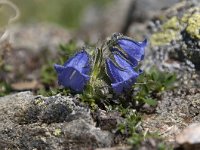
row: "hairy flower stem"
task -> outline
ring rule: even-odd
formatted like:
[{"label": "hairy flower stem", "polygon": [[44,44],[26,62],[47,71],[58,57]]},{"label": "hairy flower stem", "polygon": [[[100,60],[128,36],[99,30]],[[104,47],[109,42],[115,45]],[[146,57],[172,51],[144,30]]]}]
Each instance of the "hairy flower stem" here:
[{"label": "hairy flower stem", "polygon": [[95,86],[96,86],[95,84],[100,77],[101,76],[102,62],[103,58],[102,49],[98,49],[100,48],[96,49],[95,53],[94,54],[94,63],[93,65],[91,77],[89,82],[89,86],[88,89],[89,87],[89,92],[92,97],[95,95]]}]

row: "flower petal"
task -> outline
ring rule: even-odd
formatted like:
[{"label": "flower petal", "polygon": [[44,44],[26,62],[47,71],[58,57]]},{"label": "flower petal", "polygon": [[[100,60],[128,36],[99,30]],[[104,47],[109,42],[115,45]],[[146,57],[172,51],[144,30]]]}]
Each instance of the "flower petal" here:
[{"label": "flower petal", "polygon": [[60,65],[54,64],[54,69],[55,69],[57,73],[61,73],[64,69],[65,67]]},{"label": "flower petal", "polygon": [[69,88],[77,92],[81,92],[83,89],[86,83],[89,79],[90,77],[87,75],[80,73],[79,71],[72,67],[66,67],[61,74],[58,75],[58,82],[59,84],[65,86],[63,87]]},{"label": "flower petal", "polygon": [[[129,63],[119,55],[118,54],[114,54],[115,61],[116,61],[121,68],[119,68],[109,59],[106,60],[107,68],[107,72],[108,74],[111,78],[112,82],[119,82],[129,79],[132,74],[137,75],[137,74],[133,69],[132,65]],[[124,69],[121,69],[122,68]]]},{"label": "flower petal", "polygon": [[77,53],[67,61],[65,62],[64,66],[67,67],[75,67],[76,65],[76,69],[83,73],[87,74],[87,72],[88,74],[90,70],[89,61],[89,56],[85,50],[83,50]]},{"label": "flower petal", "polygon": [[120,80],[120,77],[118,77],[114,70],[116,70],[116,67],[113,62],[109,59],[107,59],[106,62],[107,73],[110,78],[112,82],[116,82],[116,81]]},{"label": "flower petal", "polygon": [[117,48],[111,48],[110,50],[112,51],[110,52],[114,52],[112,53],[117,52],[118,53],[125,58],[130,61],[130,62],[133,68],[134,67],[138,66],[138,61],[135,59],[130,59],[129,54],[128,56],[125,52],[125,54],[120,50]]},{"label": "flower petal", "polygon": [[131,87],[135,82],[139,74],[135,74],[133,75],[127,80],[121,82],[113,83],[111,85],[115,93],[119,94],[126,90],[128,90],[130,87],[131,89]]},{"label": "flower petal", "polygon": [[77,53],[67,61],[65,62],[64,66],[59,65],[55,64],[54,67],[56,71],[58,74],[58,83],[63,86],[67,88],[69,88],[77,92],[79,92],[83,91],[83,89],[87,82],[90,78],[88,75],[90,70],[89,60],[89,56],[86,51],[83,50]]},{"label": "flower petal", "polygon": [[[106,60],[107,72],[112,82],[112,87],[115,93],[121,93],[125,90],[131,88],[131,86],[135,83],[136,79],[139,75],[140,74],[135,71],[134,70],[131,64],[129,63],[119,55],[118,54],[114,54],[115,60],[121,68],[118,67],[109,59]],[[122,68],[124,69],[121,69]]]},{"label": "flower petal", "polygon": [[123,38],[121,38],[117,40],[118,45],[126,52],[131,62],[135,63],[135,61],[139,61],[143,60],[144,56],[144,49],[147,44],[147,40],[146,39],[142,42],[137,42],[129,39]]},{"label": "flower petal", "polygon": [[88,75],[80,74],[78,73],[80,72],[76,72],[76,73],[72,79],[71,78],[70,85],[71,85],[70,88],[77,92],[79,92],[83,91],[84,87],[85,86],[87,82],[90,78]]}]

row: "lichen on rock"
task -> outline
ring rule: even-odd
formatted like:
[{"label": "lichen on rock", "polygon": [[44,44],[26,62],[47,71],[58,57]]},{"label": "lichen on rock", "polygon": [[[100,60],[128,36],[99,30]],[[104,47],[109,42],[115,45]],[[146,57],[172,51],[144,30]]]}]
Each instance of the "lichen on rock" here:
[{"label": "lichen on rock", "polygon": [[163,45],[163,43],[169,43],[173,40],[176,40],[176,32],[175,32],[172,30],[164,30],[166,31],[159,32],[152,35],[151,40],[151,44],[154,45],[158,45],[156,46]]},{"label": "lichen on rock", "polygon": [[179,20],[176,16],[175,16],[171,18],[164,23],[161,27],[161,31],[159,31],[153,34],[151,38],[151,44],[153,45],[157,45],[157,46],[169,43],[173,40],[177,40],[180,36],[180,32],[181,28]]},{"label": "lichen on rock", "polygon": [[170,16],[169,18],[165,18],[162,20],[160,21],[165,22],[161,25],[160,30],[156,31],[158,32],[153,33],[151,39],[151,43],[153,46],[157,46],[164,45],[169,43],[173,40],[180,40],[182,32],[186,32],[190,37],[191,38],[196,39],[200,39],[200,9],[197,7],[193,7],[189,9],[188,9],[182,14],[181,14],[182,12],[176,16]]},{"label": "lichen on rock", "polygon": [[192,15],[188,20],[187,24],[186,31],[192,38],[196,38],[200,40],[200,13],[196,13]]},{"label": "lichen on rock", "polygon": [[195,69],[199,70],[200,68],[200,8],[200,4],[198,0],[194,1],[185,1],[173,6],[167,10],[163,11],[159,17],[158,15],[158,19],[153,22],[153,25],[150,26],[150,29],[152,29],[152,34],[150,38],[150,43],[152,51],[154,51],[156,55],[160,55],[158,53],[162,54],[162,58],[157,58],[164,63],[170,60],[174,60],[188,64],[189,60],[193,65]]}]

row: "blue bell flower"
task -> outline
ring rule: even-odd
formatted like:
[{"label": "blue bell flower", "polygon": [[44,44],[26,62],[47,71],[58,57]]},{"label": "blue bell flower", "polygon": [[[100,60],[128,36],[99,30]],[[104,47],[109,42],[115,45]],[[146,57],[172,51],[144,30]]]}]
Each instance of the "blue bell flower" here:
[{"label": "blue bell flower", "polygon": [[77,92],[82,92],[87,82],[90,78],[89,75],[90,69],[89,60],[89,56],[85,50],[82,50],[74,55],[73,57],[69,58],[70,59],[66,61],[63,66],[55,64],[54,67],[58,75],[58,84],[71,89]]},{"label": "blue bell flower", "polygon": [[[112,86],[114,92],[118,94],[119,94],[132,87],[132,86],[135,82],[137,77],[139,76],[140,72],[136,73],[138,72],[134,71],[133,66],[124,59],[118,54],[114,54],[114,56],[116,63],[120,66],[118,67],[109,59],[106,60],[107,73],[110,78],[112,82],[111,86]],[[119,68],[120,67],[122,68]]]},{"label": "blue bell flower", "polygon": [[144,52],[145,54],[144,50],[147,44],[147,39],[146,39],[142,42],[137,42],[130,39],[124,38],[120,38],[117,40],[117,44],[123,49],[127,56],[127,59],[132,63],[134,67],[137,66],[138,62],[144,59]]}]

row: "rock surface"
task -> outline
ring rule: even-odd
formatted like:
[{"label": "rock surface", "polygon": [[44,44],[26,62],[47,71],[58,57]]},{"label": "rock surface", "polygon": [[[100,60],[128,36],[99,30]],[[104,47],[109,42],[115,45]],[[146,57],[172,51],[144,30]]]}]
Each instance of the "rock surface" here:
[{"label": "rock surface", "polygon": [[191,89],[180,88],[173,91],[164,92],[162,96],[161,101],[158,102],[158,105],[156,109],[156,113],[151,115],[144,115],[143,126],[144,128],[149,130],[151,132],[159,132],[160,135],[164,137],[169,141],[175,141],[175,137],[179,132],[190,124],[192,123],[196,123],[200,121],[200,115],[199,117],[200,111],[199,107],[200,105],[200,92],[199,90],[195,88]]},{"label": "rock surface", "polygon": [[100,130],[100,128],[96,128],[93,120],[88,109],[78,105],[76,99],[70,96],[65,96],[58,95],[50,97],[35,96],[30,92],[22,92],[19,93],[0,98],[0,141],[0,149],[49,149],[47,150],[60,149],[86,150],[101,147],[108,147],[112,145],[113,139],[113,135],[109,132]]},{"label": "rock surface", "polygon": [[[173,6],[166,10],[161,12],[159,16],[163,19],[156,19],[151,27],[150,27],[152,34],[150,37],[150,43],[145,60],[144,64],[144,68],[151,69],[152,66],[156,66],[161,70],[169,72],[175,72],[177,75],[177,84],[175,89],[168,91],[162,92],[161,96],[154,114],[144,115],[143,125],[144,129],[153,132],[157,132],[168,141],[174,142],[176,135],[182,131],[185,128],[191,124],[199,122],[199,118],[200,111],[199,107],[200,93],[199,89],[200,81],[199,65],[200,55],[199,39],[196,30],[200,29],[198,22],[194,22],[190,21],[191,18],[196,17],[200,14],[199,8],[200,0],[196,0],[192,1],[184,1]],[[195,32],[191,31],[190,26],[195,23],[194,29],[196,26]]]},{"label": "rock surface", "polygon": [[172,5],[178,2],[180,0],[166,0],[168,1],[162,0],[114,0],[116,1],[112,1],[105,7],[100,9],[94,5],[88,7],[82,17],[82,27],[81,32],[80,32],[79,31],[77,36],[80,38],[80,33],[82,33],[83,35],[82,39],[88,38],[92,43],[97,43],[101,38],[103,39],[108,36],[116,32],[121,32],[119,33],[127,34],[130,36],[136,38],[134,39],[142,40],[143,36],[147,34],[145,33],[146,29],[146,22],[150,21],[155,15],[159,13],[161,9],[170,7]]},{"label": "rock surface", "polygon": [[191,61],[194,65],[195,69],[199,70],[200,66],[199,67],[200,61],[200,46],[199,39],[200,41],[199,33],[200,25],[199,21],[200,13],[200,2],[199,0],[196,0],[192,1],[184,1],[175,5],[171,7],[165,11],[163,11],[159,17],[163,19],[158,19],[152,24],[150,28],[152,29],[153,33],[151,37],[150,36],[150,41],[152,48],[151,48],[154,53],[158,52],[161,54],[160,61],[165,62],[170,59],[178,61],[187,63],[187,61]]},{"label": "rock surface", "polygon": [[51,51],[52,53],[56,51],[60,43],[68,43],[70,39],[71,41],[72,36],[72,32],[57,25],[51,24],[40,23],[36,23],[34,24],[25,24],[27,25],[16,24],[12,26],[11,26],[7,29],[10,34],[10,42],[15,49],[26,49],[27,51],[31,51],[36,53],[41,51],[42,50],[47,49]]},{"label": "rock surface", "polygon": [[189,126],[180,133],[176,138],[176,142],[181,145],[179,146],[183,148],[181,149],[190,150],[198,150],[200,147],[200,124],[192,124]]},{"label": "rock surface", "polygon": [[3,57],[5,66],[3,71],[0,72],[0,79],[6,81],[10,83],[18,82],[18,80],[24,81],[32,81],[36,80],[39,82],[41,68],[44,64],[48,64],[52,60],[56,60],[59,46],[59,44],[64,44],[70,41],[72,37],[72,33],[65,29],[61,27],[55,25],[38,23],[39,24],[16,25],[10,26],[7,30],[9,34],[9,40],[5,45],[1,44],[1,48],[4,53]]},{"label": "rock surface", "polygon": [[171,72],[175,72],[177,74],[177,78],[180,86],[184,85],[190,87],[199,87],[200,83],[200,79],[198,69],[199,71],[200,50],[198,37],[196,36],[196,32],[200,27],[197,22],[195,25],[195,32],[188,31],[188,27],[189,29],[192,24],[190,20],[192,16],[196,18],[200,14],[199,5],[200,4],[198,0],[192,1],[184,1],[172,6],[166,10],[162,11],[154,21],[150,23],[149,28],[151,31],[149,39],[149,47],[148,47],[145,59],[144,66],[145,69],[151,69],[152,66],[156,66],[158,68],[163,71]]},{"label": "rock surface", "polygon": [[183,130],[183,132],[179,134],[176,138],[176,141],[180,144],[188,143],[189,144],[200,144],[200,124],[193,124],[187,127],[187,128]]}]

